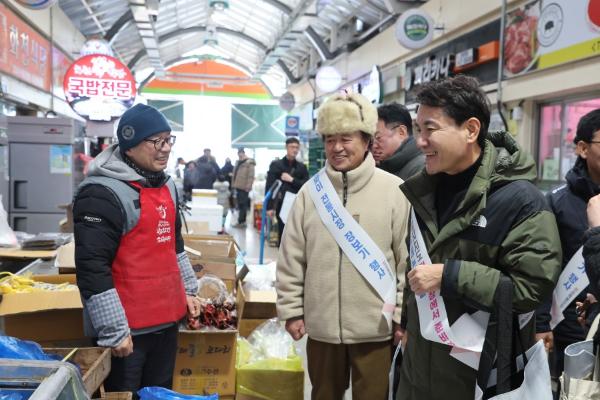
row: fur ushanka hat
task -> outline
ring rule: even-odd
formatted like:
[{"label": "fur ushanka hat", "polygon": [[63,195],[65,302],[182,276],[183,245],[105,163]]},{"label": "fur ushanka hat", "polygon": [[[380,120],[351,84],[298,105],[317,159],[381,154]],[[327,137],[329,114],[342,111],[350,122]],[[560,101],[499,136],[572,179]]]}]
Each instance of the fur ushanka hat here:
[{"label": "fur ushanka hat", "polygon": [[317,126],[317,131],[320,135],[325,136],[360,131],[372,136],[375,134],[378,117],[377,109],[362,94],[338,94],[331,97],[318,109]]}]

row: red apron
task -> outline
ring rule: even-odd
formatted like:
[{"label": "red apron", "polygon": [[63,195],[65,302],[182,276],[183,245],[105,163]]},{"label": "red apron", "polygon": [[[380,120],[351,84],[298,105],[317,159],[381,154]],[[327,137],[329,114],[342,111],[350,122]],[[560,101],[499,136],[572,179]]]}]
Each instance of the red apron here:
[{"label": "red apron", "polygon": [[157,188],[145,188],[136,183],[132,183],[140,192],[140,217],[136,226],[122,237],[117,253],[112,265],[113,282],[125,311],[130,328],[139,329],[177,321],[186,315],[186,295],[178,265],[175,247],[175,222],[176,212],[174,203],[167,185]]}]

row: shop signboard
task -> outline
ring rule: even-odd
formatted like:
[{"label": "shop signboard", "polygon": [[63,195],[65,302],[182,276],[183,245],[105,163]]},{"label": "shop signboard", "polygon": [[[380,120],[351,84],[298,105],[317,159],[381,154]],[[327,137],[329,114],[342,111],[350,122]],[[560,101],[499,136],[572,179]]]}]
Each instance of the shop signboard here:
[{"label": "shop signboard", "polygon": [[50,74],[51,76],[50,65],[51,49],[49,41],[31,27],[5,5],[0,2],[0,71],[45,91],[49,92],[51,88]]},{"label": "shop signboard", "polygon": [[406,91],[406,100],[408,104],[414,101],[415,93],[418,86],[431,81],[441,79],[461,73],[476,77],[483,85],[493,82],[497,79],[498,67],[497,61],[499,53],[498,33],[500,28],[499,19],[433,49],[429,52],[407,62],[405,75],[403,77],[403,87]]},{"label": "shop signboard", "polygon": [[507,13],[507,24],[505,28],[504,76],[508,78],[578,60],[600,55],[600,0],[535,0]]},{"label": "shop signboard", "polygon": [[86,119],[100,121],[110,121],[119,117],[132,106],[136,96],[136,86],[135,81],[129,69],[116,58],[105,55],[87,55],[76,60],[66,73],[63,84],[66,99],[75,112]]},{"label": "shop signboard", "polygon": [[285,135],[288,136],[298,136],[299,134],[299,124],[300,124],[298,116],[288,115],[287,117],[286,115]]},{"label": "shop signboard", "polygon": [[418,49],[428,45],[432,40],[434,27],[433,20],[425,11],[418,9],[412,9],[403,13],[396,24],[395,31],[396,38],[401,45],[409,49]]}]

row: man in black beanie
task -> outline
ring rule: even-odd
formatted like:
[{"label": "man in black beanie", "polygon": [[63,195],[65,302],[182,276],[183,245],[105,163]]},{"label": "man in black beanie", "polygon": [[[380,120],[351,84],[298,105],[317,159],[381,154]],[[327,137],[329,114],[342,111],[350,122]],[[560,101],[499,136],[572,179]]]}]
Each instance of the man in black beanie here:
[{"label": "man in black beanie", "polygon": [[176,189],[172,179],[164,173],[175,138],[164,116],[153,107],[138,104],[125,112],[118,124],[117,135],[119,142],[107,148],[92,161],[87,177],[80,186],[74,202],[75,255],[77,279],[84,306],[84,322],[86,334],[96,338],[98,346],[112,348],[112,368],[104,387],[109,391],[135,391],[146,386],[171,387],[177,344],[177,322],[187,315],[189,319],[199,315],[199,304],[195,296],[198,288],[194,272],[184,250]]}]

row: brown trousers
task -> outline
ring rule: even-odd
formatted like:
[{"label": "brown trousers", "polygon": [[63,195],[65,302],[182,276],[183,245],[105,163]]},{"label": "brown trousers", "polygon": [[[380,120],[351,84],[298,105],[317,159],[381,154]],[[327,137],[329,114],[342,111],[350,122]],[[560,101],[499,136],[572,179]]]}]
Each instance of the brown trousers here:
[{"label": "brown trousers", "polygon": [[309,337],[307,341],[307,351],[308,371],[312,386],[311,400],[342,400],[345,392],[349,385],[350,373],[352,377],[352,400],[386,400],[388,396],[388,382],[392,356],[392,348],[391,341],[362,343],[356,344],[332,344],[313,340]]}]

